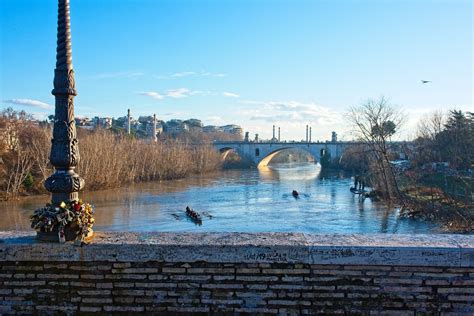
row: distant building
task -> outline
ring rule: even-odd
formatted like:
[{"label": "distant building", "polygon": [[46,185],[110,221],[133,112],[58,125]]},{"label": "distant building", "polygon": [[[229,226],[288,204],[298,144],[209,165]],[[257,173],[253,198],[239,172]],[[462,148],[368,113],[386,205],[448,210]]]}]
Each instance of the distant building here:
[{"label": "distant building", "polygon": [[332,133],[331,141],[333,142],[337,142],[337,134],[334,130]]},{"label": "distant building", "polygon": [[220,127],[215,126],[211,125],[208,125],[203,127],[203,132],[206,133],[213,133],[222,131]]},{"label": "distant building", "polygon": [[[153,133],[153,122],[149,122],[151,123],[147,124],[145,128],[146,134],[151,136]],[[163,126],[161,122],[157,121],[156,126],[156,131],[157,135],[158,135],[162,134],[164,130]]]},{"label": "distant building", "polygon": [[[231,124],[223,126],[218,126],[210,125],[204,126],[201,120],[193,118],[185,120],[177,119],[172,119],[168,121],[156,120],[156,129],[157,135],[164,133],[173,134],[177,134],[185,132],[194,133],[204,132],[205,133],[225,133],[242,137],[243,131],[239,125]],[[78,127],[91,129],[96,127],[107,128],[114,128],[127,130],[128,126],[128,116],[119,117],[115,119],[108,117],[99,117],[97,116],[92,119],[86,117],[80,118],[75,118],[75,122]],[[142,136],[147,135],[152,137],[153,131],[153,116],[149,115],[143,115],[135,119],[130,115],[130,129]]]},{"label": "distant building", "polygon": [[81,117],[83,118],[77,117],[76,116],[75,121],[76,126],[83,127],[89,126],[91,127],[93,126],[93,122],[90,118],[86,117]]},{"label": "distant building", "polygon": [[[138,121],[140,124],[139,129],[140,129],[146,133],[146,135],[152,136],[153,132],[153,116],[139,116]],[[156,129],[157,135],[163,133],[164,129],[164,122],[160,120],[156,120]]]},{"label": "distant building", "polygon": [[241,136],[243,133],[243,129],[239,126],[234,124],[231,124],[223,126],[218,126],[208,125],[203,127],[203,132],[206,133],[210,133],[221,132]]},{"label": "distant building", "polygon": [[107,129],[112,127],[112,118],[108,117],[94,117],[92,120],[92,125],[96,128],[105,128]]},{"label": "distant building", "polygon": [[169,125],[167,126],[166,131],[168,133],[173,134],[177,134],[189,131],[189,127],[187,124],[183,123],[182,124],[169,126]]},{"label": "distant building", "polygon": [[[123,116],[113,120],[113,126],[115,126],[127,130],[128,122],[127,116]],[[142,126],[140,122],[132,117],[130,117],[130,123],[131,129],[136,130],[140,130]]]},{"label": "distant building", "polygon": [[243,131],[241,127],[237,125],[233,124],[228,125],[222,126],[223,129],[225,133],[227,133],[237,135],[242,135]]},{"label": "distant building", "polygon": [[135,130],[136,131],[141,130],[143,125],[137,120],[135,120],[131,119],[130,125],[131,123],[131,129]]},{"label": "distant building", "polygon": [[92,120],[89,118],[85,117],[79,118],[81,117],[76,117],[75,120],[76,127],[82,129],[90,130],[94,129],[94,125]]}]

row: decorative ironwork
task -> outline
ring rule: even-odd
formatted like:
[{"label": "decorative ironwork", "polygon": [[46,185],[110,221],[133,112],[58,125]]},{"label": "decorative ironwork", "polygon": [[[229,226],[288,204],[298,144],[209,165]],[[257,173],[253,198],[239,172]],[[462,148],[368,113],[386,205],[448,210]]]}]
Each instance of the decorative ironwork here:
[{"label": "decorative ironwork", "polygon": [[84,181],[74,170],[80,159],[76,129],[74,118],[74,98],[77,94],[75,87],[74,71],[72,64],[71,34],[70,31],[70,11],[69,0],[58,0],[58,7],[57,49],[56,60],[56,66],[54,80],[54,88],[51,93],[55,96],[55,116],[53,130],[52,146],[50,156],[50,160],[55,169],[55,173],[48,178],[45,183],[45,188],[52,193],[52,205],[58,205],[62,202],[78,201],[78,193],[84,186]]}]

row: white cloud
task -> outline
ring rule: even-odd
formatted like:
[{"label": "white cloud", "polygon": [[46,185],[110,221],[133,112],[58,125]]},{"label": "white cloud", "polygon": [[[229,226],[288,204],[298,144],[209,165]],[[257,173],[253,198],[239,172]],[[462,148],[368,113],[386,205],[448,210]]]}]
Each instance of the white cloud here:
[{"label": "white cloud", "polygon": [[179,88],[175,89],[170,89],[163,93],[154,91],[140,92],[138,92],[139,95],[143,95],[152,98],[156,100],[161,100],[165,98],[173,98],[175,99],[186,98],[193,95],[202,95],[206,94],[206,91],[200,91],[198,90],[192,91],[188,89],[184,88]]},{"label": "white cloud", "polygon": [[228,92],[223,92],[222,95],[226,97],[237,98],[241,97],[240,96],[240,95],[234,93]]},{"label": "white cloud", "polygon": [[186,71],[184,72],[180,72],[172,74],[171,77],[183,77],[192,76],[196,75],[196,73],[191,71]]},{"label": "white cloud", "polygon": [[191,91],[190,90],[189,95],[212,95],[214,94],[210,91],[194,90],[195,91]]},{"label": "white cloud", "polygon": [[142,92],[138,93],[138,94],[147,96],[157,100],[160,100],[164,98],[164,96],[157,92],[151,91],[149,92]]},{"label": "white cloud", "polygon": [[200,74],[201,76],[208,77],[224,77],[227,75],[223,73],[214,73],[202,71]]},{"label": "white cloud", "polygon": [[189,96],[191,92],[189,89],[183,88],[180,88],[176,89],[171,89],[167,91],[166,95],[167,97],[176,98],[182,98],[189,97]]},{"label": "white cloud", "polygon": [[174,118],[182,116],[185,113],[179,112],[171,112],[163,114],[163,116],[168,117],[172,117]]},{"label": "white cloud", "polygon": [[173,89],[170,89],[165,92],[156,92],[152,91],[148,92],[141,92],[137,94],[148,96],[160,100],[164,98],[176,98],[174,99],[182,98],[186,98],[192,96],[198,95],[203,96],[220,96],[220,95],[231,98],[238,98],[241,96],[235,93],[227,92],[216,92],[205,90],[192,90],[185,88],[177,88]]},{"label": "white cloud", "polygon": [[153,91],[145,92],[140,92],[137,94],[147,96],[157,100],[161,100],[165,98],[186,98],[195,95],[210,95],[211,93],[210,91],[192,90],[190,90],[186,88],[178,88],[174,89],[170,89],[163,93]]},{"label": "white cloud", "polygon": [[3,102],[15,105],[20,105],[34,107],[45,109],[51,109],[54,107],[51,105],[37,100],[31,99],[11,99],[7,100],[4,100]]},{"label": "white cloud", "polygon": [[305,103],[294,101],[274,102],[276,101],[263,102],[246,100],[241,103],[254,105],[252,109],[247,110],[247,114],[250,118],[250,120],[259,120],[267,122],[275,122],[293,124],[304,124],[333,125],[340,122],[342,114],[327,107],[321,106],[314,103]]},{"label": "white cloud", "polygon": [[245,130],[250,132],[251,135],[259,133],[261,139],[270,139],[272,136],[272,124],[281,127],[282,139],[291,140],[300,140],[305,138],[305,126],[308,125],[312,127],[312,140],[323,140],[330,139],[331,131],[335,131],[341,136],[345,133],[348,128],[344,121],[344,113],[312,102],[286,101],[266,101],[242,100],[238,102],[245,105],[238,112]]}]

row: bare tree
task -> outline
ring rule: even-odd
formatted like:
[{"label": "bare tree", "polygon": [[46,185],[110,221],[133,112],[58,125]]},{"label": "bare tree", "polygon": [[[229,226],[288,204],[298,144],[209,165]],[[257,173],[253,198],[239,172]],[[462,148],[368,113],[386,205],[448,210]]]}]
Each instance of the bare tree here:
[{"label": "bare tree", "polygon": [[369,157],[371,166],[370,171],[372,178],[372,182],[376,189],[380,191],[384,197],[390,200],[401,200],[401,194],[399,190],[398,185],[390,160],[390,142],[391,138],[400,128],[405,118],[404,114],[394,106],[390,104],[386,98],[382,97],[376,100],[370,99],[360,105],[351,107],[349,111],[349,119],[352,124],[354,133],[359,140],[363,142],[369,147],[370,151]]},{"label": "bare tree", "polygon": [[436,135],[440,134],[443,129],[446,122],[446,118],[442,111],[436,111],[424,117],[419,121],[418,126],[417,136],[433,140],[436,138]]},{"label": "bare tree", "polygon": [[49,161],[51,130],[50,128],[37,128],[35,132],[36,132],[36,137],[32,139],[30,144],[28,148],[32,151],[32,155],[35,162],[35,166],[41,177],[42,184],[53,172],[52,166]]},{"label": "bare tree", "polygon": [[8,176],[6,185],[5,199],[15,199],[19,197],[20,191],[25,180],[27,176],[31,171],[33,164],[32,153],[28,150],[19,150],[16,156],[16,159],[11,167],[7,171]]},{"label": "bare tree", "polygon": [[418,146],[419,151],[419,159],[417,159],[420,163],[436,161],[438,162],[441,161],[442,141],[440,137],[441,133],[443,130],[446,123],[446,118],[443,112],[436,111],[424,117],[419,121],[417,131],[417,137],[415,142]]}]

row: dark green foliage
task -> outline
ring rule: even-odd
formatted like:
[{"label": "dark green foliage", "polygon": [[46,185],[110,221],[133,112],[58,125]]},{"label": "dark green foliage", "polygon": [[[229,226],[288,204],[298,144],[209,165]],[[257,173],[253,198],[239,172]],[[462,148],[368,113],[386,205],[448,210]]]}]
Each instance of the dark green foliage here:
[{"label": "dark green foliage", "polygon": [[32,174],[30,173],[32,172],[28,172],[28,173],[25,178],[23,182],[23,185],[27,188],[31,188],[34,184],[34,179]]},{"label": "dark green foliage", "polygon": [[389,120],[388,121],[384,121],[381,125],[374,125],[372,128],[371,133],[373,137],[377,137],[384,138],[390,137],[396,133],[396,126],[394,122]]},{"label": "dark green foliage", "polygon": [[455,169],[466,169],[470,167],[474,164],[474,113],[469,112],[465,113],[459,110],[452,110],[442,132],[437,135],[441,143],[441,156],[443,160],[449,162]]},{"label": "dark green foliage", "polygon": [[451,110],[446,120],[444,120],[438,115],[437,122],[433,124],[436,119],[436,115],[431,118],[431,124],[436,125],[436,128],[431,127],[425,128],[425,132],[415,141],[416,147],[415,163],[419,166],[429,163],[438,162],[448,162],[451,169],[464,170],[474,167],[474,114],[470,112],[463,112],[459,110]]}]

